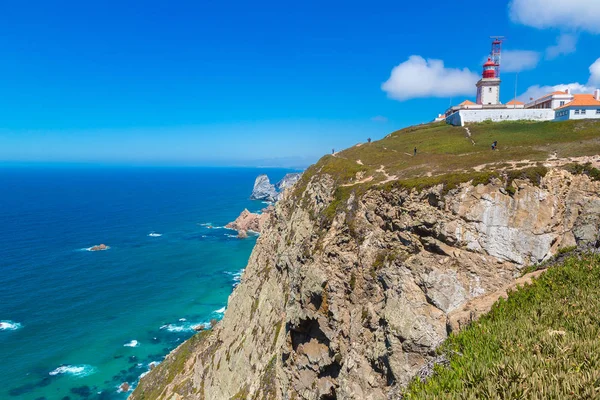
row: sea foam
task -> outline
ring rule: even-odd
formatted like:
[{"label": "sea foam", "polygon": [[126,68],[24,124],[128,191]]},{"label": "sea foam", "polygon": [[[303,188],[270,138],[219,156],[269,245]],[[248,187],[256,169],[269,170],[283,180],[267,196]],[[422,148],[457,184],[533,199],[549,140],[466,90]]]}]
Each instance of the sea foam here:
[{"label": "sea foam", "polygon": [[53,376],[66,374],[77,377],[84,377],[92,374],[96,372],[96,369],[92,366],[83,364],[85,365],[63,365],[55,369],[48,374]]},{"label": "sea foam", "polygon": [[156,232],[152,232],[150,233],[146,236],[153,237],[160,237],[163,235],[161,234]]},{"label": "sea foam", "polygon": [[221,314],[225,313],[226,307],[223,307],[217,310],[215,310],[215,313]]},{"label": "sea foam", "polygon": [[125,347],[137,347],[141,344],[136,340],[131,340],[131,341],[123,345]]},{"label": "sea foam", "polygon": [[23,326],[19,323],[8,320],[3,320],[1,321],[0,322],[0,330],[3,330],[14,331],[19,329]]}]

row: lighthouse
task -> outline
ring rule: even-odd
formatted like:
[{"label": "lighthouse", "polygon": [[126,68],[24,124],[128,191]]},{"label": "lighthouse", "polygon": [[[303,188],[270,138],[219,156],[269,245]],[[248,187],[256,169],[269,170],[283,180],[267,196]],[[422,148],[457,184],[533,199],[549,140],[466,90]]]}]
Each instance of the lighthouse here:
[{"label": "lighthouse", "polygon": [[499,65],[490,57],[483,66],[483,71],[482,78],[477,83],[477,104],[484,105],[500,105],[500,85],[501,81],[498,75]]}]

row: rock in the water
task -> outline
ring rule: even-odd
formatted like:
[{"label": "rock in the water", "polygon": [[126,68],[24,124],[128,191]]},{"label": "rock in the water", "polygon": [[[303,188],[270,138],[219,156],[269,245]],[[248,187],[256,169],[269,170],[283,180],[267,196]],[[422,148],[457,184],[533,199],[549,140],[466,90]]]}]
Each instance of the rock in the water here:
[{"label": "rock in the water", "polygon": [[252,213],[245,209],[236,220],[227,224],[225,228],[232,229],[238,231],[238,237],[242,238],[247,237],[248,230],[249,231],[260,233],[262,229],[264,223],[274,208],[271,206],[262,210],[261,214],[257,213]]},{"label": "rock in the water", "polygon": [[90,248],[89,250],[92,251],[101,251],[109,249],[109,246],[108,246],[104,244],[99,244],[101,245],[96,245]]},{"label": "rock in the water", "polygon": [[263,174],[258,176],[255,181],[254,187],[252,193],[250,197],[251,200],[263,200],[272,202],[276,201],[277,195],[277,191],[274,185],[270,183],[270,181],[267,175]]},{"label": "rock in the water", "polygon": [[130,389],[130,385],[126,382],[125,382],[120,385],[120,390],[123,392],[128,392]]}]

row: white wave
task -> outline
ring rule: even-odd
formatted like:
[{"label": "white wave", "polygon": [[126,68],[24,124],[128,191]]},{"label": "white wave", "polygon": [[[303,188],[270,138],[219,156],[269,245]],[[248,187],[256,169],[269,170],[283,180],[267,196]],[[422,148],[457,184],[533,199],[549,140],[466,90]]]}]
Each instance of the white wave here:
[{"label": "white wave", "polygon": [[160,327],[161,331],[163,329],[168,331],[171,332],[180,332],[193,331],[193,329],[191,325],[187,324],[178,325],[172,324],[167,324]]},{"label": "white wave", "polygon": [[65,374],[71,375],[77,377],[84,377],[92,374],[96,372],[96,368],[92,366],[88,365],[63,365],[48,373],[53,376]]},{"label": "white wave", "polygon": [[210,222],[206,222],[208,223],[200,223],[199,225],[203,227],[205,227],[209,229],[228,229],[223,226],[215,226]]},{"label": "white wave", "polygon": [[137,347],[141,344],[136,340],[131,340],[131,341],[123,345],[125,347]]},{"label": "white wave", "polygon": [[163,235],[160,233],[152,232],[150,233],[146,236],[153,237],[160,237]]},{"label": "white wave", "polygon": [[148,366],[149,369],[153,369],[154,368],[160,364],[160,361],[153,361],[149,363]]},{"label": "white wave", "polygon": [[8,320],[3,320],[1,321],[0,322],[0,330],[7,330],[14,331],[19,329],[23,326],[19,323]]},{"label": "white wave", "polygon": [[232,238],[237,238],[238,236],[239,235],[226,234],[227,237]]},{"label": "white wave", "polygon": [[183,322],[187,321],[186,318],[180,318],[179,321],[182,322]]},{"label": "white wave", "polygon": [[225,313],[226,307],[223,307],[217,310],[215,310],[215,313],[221,314]]},{"label": "white wave", "polygon": [[150,371],[146,371],[144,372],[139,376],[138,380],[142,379],[143,377],[147,375]]}]

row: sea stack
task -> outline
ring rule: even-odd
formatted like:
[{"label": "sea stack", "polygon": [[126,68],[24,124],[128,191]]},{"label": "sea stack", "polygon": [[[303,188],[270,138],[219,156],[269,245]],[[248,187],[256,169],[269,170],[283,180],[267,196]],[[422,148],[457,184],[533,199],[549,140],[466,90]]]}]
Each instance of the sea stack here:
[{"label": "sea stack", "polygon": [[272,202],[276,201],[278,193],[274,185],[270,183],[269,177],[265,174],[257,176],[252,193],[250,197],[251,200],[262,200]]}]

